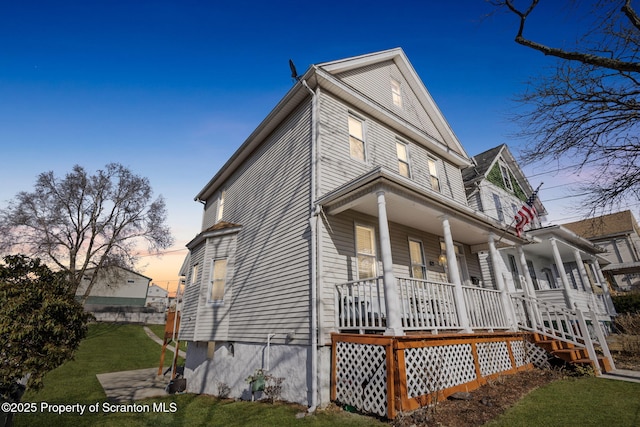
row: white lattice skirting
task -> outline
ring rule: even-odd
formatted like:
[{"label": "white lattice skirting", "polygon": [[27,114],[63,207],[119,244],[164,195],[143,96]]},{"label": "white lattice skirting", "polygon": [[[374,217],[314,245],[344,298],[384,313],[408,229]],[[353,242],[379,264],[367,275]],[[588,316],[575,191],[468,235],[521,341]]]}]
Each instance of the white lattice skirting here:
[{"label": "white lattice skirting", "polygon": [[[348,338],[334,340],[335,362],[335,400],[343,404],[350,405],[362,411],[390,418],[389,402],[394,402],[394,397],[401,401],[420,398],[442,392],[443,395],[454,387],[469,384],[469,389],[477,388],[480,379],[508,371],[512,372],[530,363],[540,366],[544,356],[537,351],[537,347],[520,338],[478,339],[469,338],[442,342],[435,341],[425,345],[425,340],[403,341],[401,346],[390,345],[392,337],[387,338],[387,342],[381,339],[372,339],[372,343],[363,343],[361,338],[349,343]],[[396,385],[400,384],[399,389],[394,389],[395,396],[389,396],[388,378],[394,378],[395,374],[399,376]],[[388,366],[394,366],[394,360],[403,365],[392,368],[394,372],[388,373]],[[386,353],[396,347],[395,359]],[[393,408],[392,413],[403,408]]]}]

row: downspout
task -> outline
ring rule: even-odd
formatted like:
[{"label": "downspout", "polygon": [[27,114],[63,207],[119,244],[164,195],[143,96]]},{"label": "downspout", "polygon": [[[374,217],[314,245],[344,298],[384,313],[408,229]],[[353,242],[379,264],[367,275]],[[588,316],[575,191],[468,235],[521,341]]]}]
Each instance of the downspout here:
[{"label": "downspout", "polygon": [[318,290],[317,269],[317,258],[318,250],[317,246],[318,222],[318,210],[315,205],[315,201],[317,196],[317,184],[316,180],[317,166],[317,110],[318,106],[316,93],[309,86],[303,78],[300,82],[309,92],[312,98],[311,125],[311,182],[310,209],[311,215],[309,219],[310,227],[311,263],[311,301],[310,305],[311,329],[311,397],[310,406],[307,412],[312,413],[316,410],[318,403],[318,344],[319,340],[318,331],[318,310],[317,306],[318,302],[317,295]]}]

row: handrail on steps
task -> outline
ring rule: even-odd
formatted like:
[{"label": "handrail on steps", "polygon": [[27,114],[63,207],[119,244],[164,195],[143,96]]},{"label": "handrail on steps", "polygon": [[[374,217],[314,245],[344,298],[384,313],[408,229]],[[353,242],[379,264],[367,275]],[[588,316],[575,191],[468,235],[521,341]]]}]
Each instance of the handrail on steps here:
[{"label": "handrail on steps", "polygon": [[[555,339],[569,343],[581,348],[586,348],[589,358],[593,363],[597,375],[601,374],[597,354],[595,349],[594,342],[600,345],[603,354],[608,360],[611,367],[615,370],[615,365],[608,347],[603,329],[593,308],[589,306],[588,318],[577,306],[572,310],[554,305],[530,296],[522,295],[511,295],[511,299],[518,324],[521,329],[540,334]],[[590,329],[588,321],[592,322]]]}]

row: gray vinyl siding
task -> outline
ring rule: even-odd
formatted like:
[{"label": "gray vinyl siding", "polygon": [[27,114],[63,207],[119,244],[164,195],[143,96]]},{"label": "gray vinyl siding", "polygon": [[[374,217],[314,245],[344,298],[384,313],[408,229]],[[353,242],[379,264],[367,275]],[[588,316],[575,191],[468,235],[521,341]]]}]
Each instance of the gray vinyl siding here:
[{"label": "gray vinyl siding", "polygon": [[[385,109],[391,111],[421,130],[438,140],[443,141],[442,137],[434,125],[432,120],[418,100],[416,94],[412,91],[404,77],[393,61],[391,60],[348,71],[337,75],[339,79],[359,92],[364,94]],[[401,109],[393,104],[391,86],[391,78],[401,83],[402,91],[403,105]]]},{"label": "gray vinyl siding", "polygon": [[[294,331],[294,344],[307,342],[309,335],[310,245],[309,229],[311,182],[310,168],[311,126],[310,104],[301,106],[266,139],[252,155],[221,187],[226,189],[223,220],[243,226],[237,236],[237,247],[232,279],[227,288],[231,293],[228,315],[228,341],[266,342],[267,334],[276,333],[273,343],[284,342],[287,333]],[[205,229],[215,222],[218,191],[208,202],[203,225]]]},{"label": "gray vinyl siding", "polygon": [[[205,260],[202,270],[198,296],[198,318],[194,335],[194,341],[228,341],[229,311],[233,295],[233,277],[236,247],[237,233],[208,238],[206,243]],[[210,304],[208,300],[212,278],[212,272],[213,260],[227,259],[227,267],[224,299],[222,303]]]},{"label": "gray vinyl siding", "polygon": [[[411,179],[421,186],[430,189],[431,183],[428,165],[428,157],[436,159],[442,194],[466,205],[466,196],[461,172],[458,167],[436,156],[423,145],[418,144],[336,99],[331,94],[323,93],[321,99],[320,127],[321,131],[319,154],[321,171],[320,176],[320,196],[377,167],[382,166],[393,172],[398,172],[398,162],[395,142],[402,141],[408,145],[411,173]],[[364,120],[365,162],[350,157],[349,144],[348,118],[350,114]]]},{"label": "gray vinyl siding", "polygon": [[[186,278],[186,284],[184,292],[179,335],[180,340],[194,341],[196,326],[198,315],[200,289],[203,276],[203,265],[205,249],[205,245],[200,245],[191,251],[191,264],[188,268],[188,272]],[[198,266],[198,278],[192,279],[193,267],[196,263]]]}]

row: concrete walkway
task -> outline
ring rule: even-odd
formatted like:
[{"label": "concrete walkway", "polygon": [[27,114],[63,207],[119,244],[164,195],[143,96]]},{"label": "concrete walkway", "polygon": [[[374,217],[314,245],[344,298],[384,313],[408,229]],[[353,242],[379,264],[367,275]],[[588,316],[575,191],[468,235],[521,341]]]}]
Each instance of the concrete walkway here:
[{"label": "concrete walkway", "polygon": [[[158,367],[143,369],[100,374],[95,375],[103,388],[108,399],[114,403],[124,403],[137,400],[163,396],[167,395],[166,388],[170,381],[171,377],[169,373],[165,375],[157,375]],[[144,331],[148,336],[160,345],[163,345],[163,340],[156,336],[149,328],[145,326]],[[171,351],[164,360],[168,362],[168,366],[163,367],[164,371],[170,366],[173,359],[174,346],[168,346],[167,349]],[[179,355],[183,357],[186,356],[184,351],[179,351]],[[158,351],[158,364],[160,359],[160,351]]]},{"label": "concrete walkway", "polygon": [[640,383],[640,372],[636,371],[618,369],[615,371],[603,374],[598,378],[617,380]]},{"label": "concrete walkway", "polygon": [[166,377],[157,375],[158,367],[144,369],[101,374],[96,374],[97,378],[104,390],[109,401],[116,403],[123,403],[143,399],[168,395],[165,388],[169,382],[169,376]]}]

